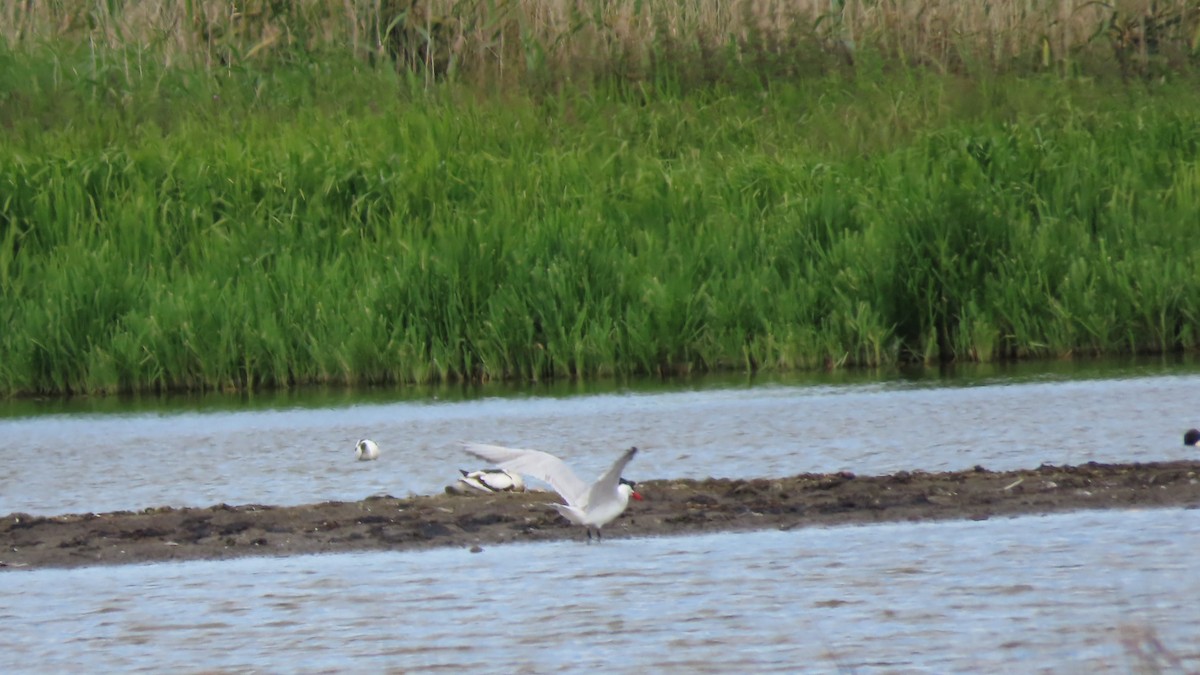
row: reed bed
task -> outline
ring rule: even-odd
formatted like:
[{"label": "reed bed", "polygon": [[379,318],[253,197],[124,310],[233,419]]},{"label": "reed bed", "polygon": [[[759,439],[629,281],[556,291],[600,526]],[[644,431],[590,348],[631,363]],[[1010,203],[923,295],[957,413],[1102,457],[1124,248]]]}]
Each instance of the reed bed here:
[{"label": "reed bed", "polygon": [[[1156,3],[1133,14],[1096,3],[982,3],[994,13],[950,13],[978,29],[940,53],[927,38],[951,5],[931,1],[915,16],[901,3],[490,2],[396,7],[383,2],[248,3],[232,15],[226,3],[11,3],[0,14],[0,394],[246,389],[313,383],[351,384],[661,374],[723,369],[780,370],[1187,350],[1199,347],[1200,251],[1192,245],[1200,200],[1200,89],[1192,86],[1191,3]],[[463,31],[449,56],[380,46],[422,12],[427,31],[447,16],[504,16],[490,43]],[[1126,16],[1164,27],[1141,61],[1104,43]],[[1021,7],[1032,17],[1060,11],[1048,43],[1029,42]],[[1111,77],[1088,77],[1081,54],[1105,44]]]},{"label": "reed bed", "polygon": [[[1193,244],[1200,186],[1198,103],[1192,89],[1140,94],[1054,80],[1016,80],[997,88],[913,73],[906,81],[823,81],[750,93],[721,92],[623,102],[617,94],[481,100],[452,89],[408,99],[387,73],[317,76],[306,70],[169,90],[160,77],[121,105],[83,85],[57,93],[75,115],[11,124],[0,154],[0,292],[0,391],[18,393],[274,387],[303,383],[425,382],[450,379],[581,377],[719,369],[792,369],[1195,349],[1200,256]],[[339,85],[338,106],[291,104]],[[165,115],[158,102],[184,96],[203,105]]]},{"label": "reed bed", "polygon": [[918,64],[955,72],[1119,66],[1127,74],[1151,75],[1194,62],[1200,43],[1200,5],[1194,0],[823,0],[290,0],[162,0],[57,0],[53,2],[12,2],[0,9],[0,36],[11,45],[67,41],[101,50],[129,51],[132,59],[217,68],[292,61],[336,53],[371,63],[386,61],[424,78],[457,77],[509,86],[539,82],[552,86],[577,86],[581,80],[615,75],[633,81],[652,79],[668,66],[686,79],[719,79],[745,64],[791,74],[876,56],[903,66]]}]

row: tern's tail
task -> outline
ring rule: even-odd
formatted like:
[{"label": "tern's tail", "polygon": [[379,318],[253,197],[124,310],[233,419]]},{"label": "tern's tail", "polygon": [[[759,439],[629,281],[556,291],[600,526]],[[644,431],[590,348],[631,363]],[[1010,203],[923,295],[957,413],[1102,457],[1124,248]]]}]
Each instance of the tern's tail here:
[{"label": "tern's tail", "polygon": [[584,525],[584,515],[577,507],[556,503],[548,504],[553,507],[564,517],[575,524]]}]

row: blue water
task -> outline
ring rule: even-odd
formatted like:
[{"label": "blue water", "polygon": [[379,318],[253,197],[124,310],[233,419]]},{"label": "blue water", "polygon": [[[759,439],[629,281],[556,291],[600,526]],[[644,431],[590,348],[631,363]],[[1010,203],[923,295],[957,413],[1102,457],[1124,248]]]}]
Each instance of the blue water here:
[{"label": "blue water", "polygon": [[[1194,558],[1200,547],[1200,509],[1090,512],[970,522],[898,524],[658,538],[495,546],[478,553],[456,549],[45,570],[0,570],[0,672],[597,672],[1143,673],[1200,671],[1200,580]],[[471,463],[454,442],[467,439],[554,450],[586,475],[601,472],[624,446],[644,448],[627,472],[628,478],[764,477],[846,469],[865,474],[903,470],[1010,469],[1049,463],[1170,460],[1198,456],[1180,443],[1183,430],[1200,424],[1200,375],[1186,367],[1131,368],[1075,372],[1056,367],[980,377],[834,377],[807,381],[718,379],[680,385],[571,387],[566,391],[487,389],[347,393],[318,397],[153,401],[16,402],[0,406],[0,513],[96,512],[161,505],[282,504],[438,492]],[[378,462],[354,462],[353,443],[362,436],[376,439],[384,453]]]},{"label": "blue water", "polygon": [[[835,384],[735,383],[699,388],[618,389],[567,396],[487,395],[381,400],[377,394],[346,398],[326,407],[201,406],[85,412],[47,405],[54,413],[0,416],[0,513],[62,514],[169,506],[207,506],[218,503],[287,505],[327,500],[357,500],[373,494],[437,494],[475,461],[459,451],[456,440],[472,440],[548,450],[562,456],[586,477],[600,474],[623,449],[635,444],[643,450],[626,473],[633,480],[690,477],[768,477],[843,470],[869,474],[908,470],[960,470],[980,464],[994,470],[1034,467],[1044,462],[1167,460],[1198,456],[1181,444],[1183,430],[1200,424],[1200,373],[1167,370],[1166,374],[1120,371],[1120,377],[1073,379],[1054,374],[1013,379],[856,381]],[[364,436],[378,441],[383,455],[377,462],[354,462],[353,447]]]},{"label": "blue water", "polygon": [[1,573],[0,671],[7,672],[482,672],[696,672],[1105,673],[1152,672],[1172,658],[1193,671],[1200,666],[1195,627],[1200,624],[1200,576],[1193,561],[1200,544],[1200,509],[1090,512],[982,521],[879,525],[608,541],[595,547],[573,542],[495,546],[478,553],[457,549],[396,553],[366,553]]}]

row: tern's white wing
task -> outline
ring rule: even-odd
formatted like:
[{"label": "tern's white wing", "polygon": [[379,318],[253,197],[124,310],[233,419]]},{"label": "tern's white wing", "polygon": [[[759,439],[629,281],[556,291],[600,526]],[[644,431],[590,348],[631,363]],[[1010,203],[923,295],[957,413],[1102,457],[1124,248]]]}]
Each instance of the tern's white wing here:
[{"label": "tern's white wing", "polygon": [[[570,505],[582,506],[589,487],[560,459],[543,451],[513,448],[469,442],[462,444],[464,450],[502,469],[528,475],[550,484]],[[619,478],[619,471],[617,478],[613,479],[614,487]]]},{"label": "tern's white wing", "polygon": [[637,448],[633,447],[628,450],[613,464],[611,468],[592,485],[588,491],[586,504],[590,505],[603,503],[599,500],[607,498],[611,499],[616,492],[620,480],[625,467],[631,460],[637,452]]}]

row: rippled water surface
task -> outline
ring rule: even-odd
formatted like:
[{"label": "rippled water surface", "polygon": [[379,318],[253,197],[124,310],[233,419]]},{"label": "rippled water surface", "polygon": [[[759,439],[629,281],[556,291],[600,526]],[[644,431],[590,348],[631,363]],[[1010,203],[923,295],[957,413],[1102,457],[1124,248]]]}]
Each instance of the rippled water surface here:
[{"label": "rippled water surface", "polygon": [[1,573],[0,670],[4,672],[347,672],[420,671],[465,672],[959,672],[1046,673],[1173,672],[1200,668],[1195,626],[1200,625],[1200,578],[1192,561],[1200,545],[1200,510],[1094,512],[971,522],[898,524],[608,541],[595,547],[576,542],[497,546],[475,554],[462,550],[353,554]]},{"label": "rippled water surface", "polygon": [[[496,546],[475,554],[458,549],[0,572],[0,672],[657,672],[1139,673],[1200,671],[1200,579],[1194,557],[1200,548],[1200,509],[1091,512],[970,522],[899,524],[659,538]],[[0,513],[94,512],[162,505],[285,504],[439,491],[470,464],[454,441],[468,439],[556,450],[586,474],[598,473],[628,444],[644,448],[627,473],[630,478],[764,477],[846,469],[865,474],[907,469],[1018,468],[1053,463],[1174,459],[1197,456],[1180,442],[1183,429],[1200,425],[1195,368],[1130,367],[1081,372],[1062,367],[975,377],[748,381],[721,379],[603,389],[401,391],[218,400],[11,402],[0,405]],[[364,435],[379,442],[384,456],[377,462],[353,462],[353,443]]]},{"label": "rippled water surface", "polygon": [[[149,409],[109,402],[50,405],[0,408],[0,512],[50,514],[222,503],[296,504],[327,500],[356,500],[379,492],[399,496],[436,493],[456,478],[458,468],[477,468],[455,445],[459,439],[547,449],[563,456],[585,476],[598,475],[623,448],[634,445],[644,449],[626,473],[632,479],[695,477],[768,477],[848,469],[864,475],[910,469],[957,470],[980,464],[994,470],[1091,461],[1167,460],[1193,456],[1180,443],[1183,430],[1200,424],[1200,375],[1193,370],[1162,368],[1112,368],[1080,377],[1058,371],[982,378],[751,384],[734,380],[712,380],[702,385],[641,387],[571,395],[497,394],[497,390],[388,399],[386,394],[351,396],[318,404],[306,401],[238,405],[237,400]],[[353,445],[362,436],[378,441],[383,455],[377,462],[353,462]]]}]

